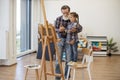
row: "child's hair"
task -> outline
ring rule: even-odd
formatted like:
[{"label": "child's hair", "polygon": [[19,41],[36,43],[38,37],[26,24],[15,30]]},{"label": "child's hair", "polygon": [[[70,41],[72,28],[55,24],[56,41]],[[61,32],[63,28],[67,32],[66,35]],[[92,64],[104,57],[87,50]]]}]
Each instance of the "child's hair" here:
[{"label": "child's hair", "polygon": [[79,15],[75,12],[70,12],[70,16],[71,15],[77,19],[77,20],[79,24]]}]

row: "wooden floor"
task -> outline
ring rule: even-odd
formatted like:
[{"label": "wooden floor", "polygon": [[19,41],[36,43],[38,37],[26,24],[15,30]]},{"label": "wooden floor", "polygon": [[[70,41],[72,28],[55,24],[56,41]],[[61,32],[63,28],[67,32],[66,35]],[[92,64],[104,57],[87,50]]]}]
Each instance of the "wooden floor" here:
[{"label": "wooden floor", "polygon": [[[91,66],[92,80],[120,80],[120,56],[113,56],[111,57],[94,57],[94,61]],[[17,64],[12,66],[7,67],[3,66],[0,66],[0,80],[24,80],[25,70],[24,65],[31,64],[39,64],[40,62],[41,61],[36,59],[36,54],[34,53],[32,54],[30,54],[23,57],[18,58],[17,60]],[[36,80],[35,73],[36,72],[32,70],[28,72],[28,75],[27,80]],[[76,79],[74,80],[82,80],[81,75],[81,73],[82,75],[81,70],[78,70],[76,75]],[[86,71],[85,72],[85,79],[83,80],[89,80]],[[48,76],[48,80],[54,80],[54,77]],[[63,61],[63,65],[64,67],[64,63]],[[47,68],[49,71],[49,67]],[[46,65],[49,66],[48,64]],[[43,78],[42,80],[44,80]],[[72,80],[71,78],[70,80]]]}]

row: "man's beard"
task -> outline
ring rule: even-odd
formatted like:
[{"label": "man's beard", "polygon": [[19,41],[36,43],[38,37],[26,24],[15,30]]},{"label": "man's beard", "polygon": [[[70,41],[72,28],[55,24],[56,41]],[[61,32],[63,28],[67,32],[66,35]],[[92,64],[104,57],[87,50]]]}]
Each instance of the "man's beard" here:
[{"label": "man's beard", "polygon": [[63,16],[63,20],[68,20],[70,18]]}]

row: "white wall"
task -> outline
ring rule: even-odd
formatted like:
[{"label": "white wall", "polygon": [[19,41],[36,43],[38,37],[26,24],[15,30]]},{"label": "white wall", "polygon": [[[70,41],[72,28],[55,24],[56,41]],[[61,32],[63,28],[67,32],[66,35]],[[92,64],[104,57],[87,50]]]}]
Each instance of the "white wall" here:
[{"label": "white wall", "polygon": [[37,51],[38,49],[38,24],[40,24],[40,0],[32,0],[32,22],[31,27],[32,28],[31,31],[32,36],[31,34],[32,38],[31,36],[31,40],[32,44],[31,42],[32,49]]},{"label": "white wall", "polygon": [[[47,15],[47,18],[50,23],[54,23],[54,20],[60,15],[61,15],[60,9],[62,5],[66,4],[70,6],[71,7],[71,11],[75,11],[75,12],[79,13],[80,19],[80,23],[83,27],[83,32],[82,32],[83,34],[92,35],[105,35],[109,38],[112,37],[115,39],[113,40],[118,42],[119,49],[120,51],[120,30],[119,32],[120,28],[120,0],[46,0],[45,3]],[[43,22],[43,18],[41,18],[42,23]]]},{"label": "white wall", "polygon": [[7,57],[6,52],[7,54],[6,49],[7,49],[6,46],[7,45],[6,42],[6,34],[9,29],[9,1],[7,0],[0,0],[0,59],[6,59]]},{"label": "white wall", "polygon": [[[16,23],[15,16],[16,15],[15,12],[15,0],[0,0],[0,32],[3,37],[4,37],[6,38],[2,38],[0,35],[0,43],[2,43],[2,45],[0,45],[0,55],[2,55],[2,57],[0,57],[0,65],[11,65],[16,63],[16,34],[15,30],[16,32],[15,23]],[[4,49],[6,51],[1,51],[1,46],[3,50]]]}]

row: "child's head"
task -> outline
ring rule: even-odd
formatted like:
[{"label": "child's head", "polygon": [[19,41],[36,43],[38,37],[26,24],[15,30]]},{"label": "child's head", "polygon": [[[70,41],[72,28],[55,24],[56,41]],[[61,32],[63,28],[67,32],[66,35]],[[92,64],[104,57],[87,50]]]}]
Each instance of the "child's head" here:
[{"label": "child's head", "polygon": [[77,22],[75,21],[79,22],[79,17],[77,13],[76,12],[72,12],[69,14],[69,18],[71,22]]}]

